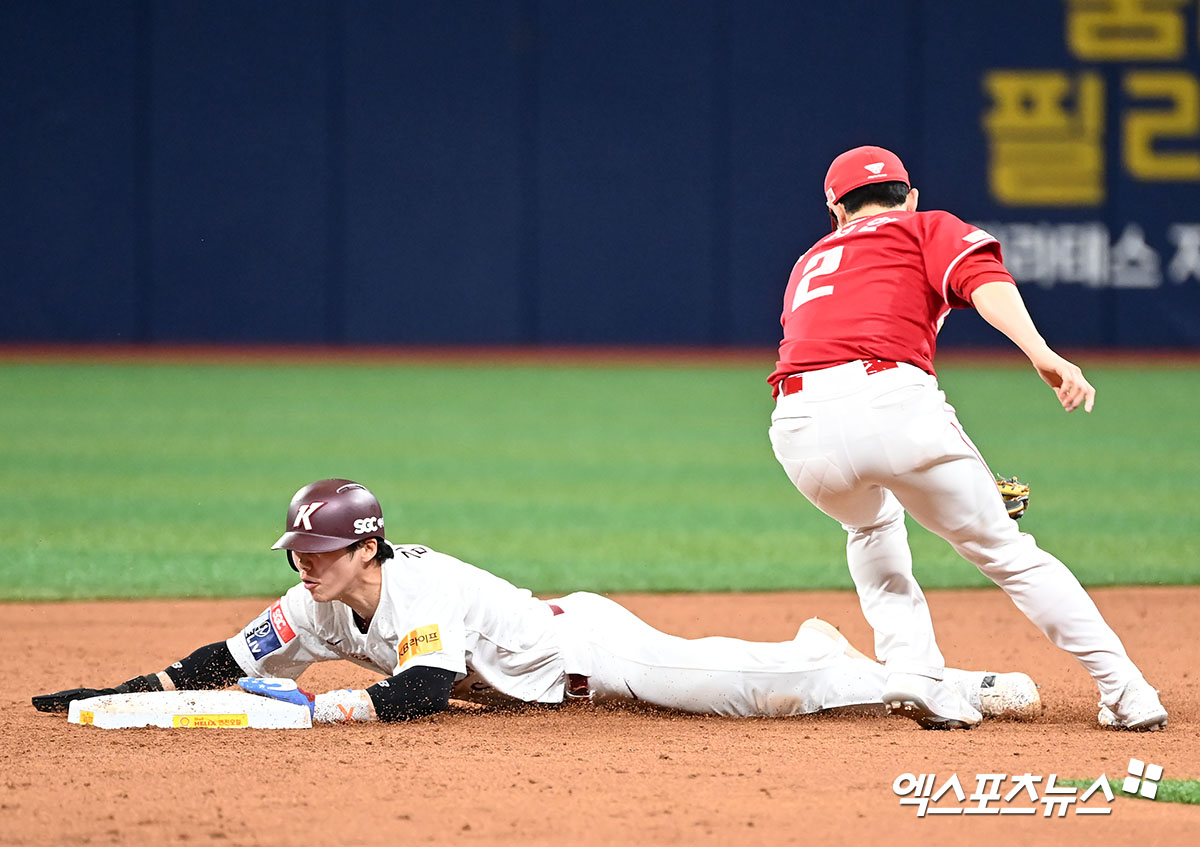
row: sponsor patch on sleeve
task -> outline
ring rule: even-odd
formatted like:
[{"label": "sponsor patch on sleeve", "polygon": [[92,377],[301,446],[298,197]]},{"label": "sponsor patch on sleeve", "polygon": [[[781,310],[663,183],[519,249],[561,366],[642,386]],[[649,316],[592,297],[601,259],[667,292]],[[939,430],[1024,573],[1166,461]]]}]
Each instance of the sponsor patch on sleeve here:
[{"label": "sponsor patch on sleeve", "polygon": [[439,626],[435,624],[417,628],[413,630],[398,643],[398,667],[402,667],[409,660],[420,655],[436,652],[442,650],[442,643]]},{"label": "sponsor patch on sleeve", "polygon": [[283,643],[289,642],[295,638],[295,634],[285,616],[282,608],[281,601],[277,601],[269,608],[269,616],[273,627]]},{"label": "sponsor patch on sleeve", "polygon": [[244,638],[251,653],[256,659],[260,659],[282,648],[284,644],[295,638],[295,633],[285,617],[280,601],[276,602],[253,621],[244,631]]}]

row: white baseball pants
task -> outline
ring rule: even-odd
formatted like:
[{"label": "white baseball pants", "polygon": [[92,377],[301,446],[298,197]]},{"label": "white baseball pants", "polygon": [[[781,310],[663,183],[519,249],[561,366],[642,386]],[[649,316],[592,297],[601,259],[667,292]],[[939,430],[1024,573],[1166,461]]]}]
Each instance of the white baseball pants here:
[{"label": "white baseball pants", "polygon": [[1073,654],[1097,682],[1104,703],[1116,702],[1127,682],[1140,675],[1120,641],[1072,573],[1008,517],[990,469],[963,430],[934,377],[907,363],[869,375],[860,361],[803,374],[802,390],[778,400],[769,433],[776,456],[796,488],[821,510],[841,523],[848,534],[847,559],[865,617],[874,630],[876,655],[891,671],[917,673],[941,679],[944,661],[936,643],[925,598],[914,576],[904,520],[905,511],[923,526],[943,538],[1010,596],[1016,606],[1057,646]]},{"label": "white baseball pants", "polygon": [[[610,599],[584,591],[549,601],[564,611],[553,619],[560,630],[565,671],[587,676],[593,701],[633,701],[695,713],[734,716],[793,716],[842,706],[880,704],[887,674],[883,664],[846,655],[844,644],[814,629],[802,628],[793,641],[773,643],[755,642],[725,637],[687,639],[662,633]],[[965,696],[980,683],[982,672],[946,671]]]}]

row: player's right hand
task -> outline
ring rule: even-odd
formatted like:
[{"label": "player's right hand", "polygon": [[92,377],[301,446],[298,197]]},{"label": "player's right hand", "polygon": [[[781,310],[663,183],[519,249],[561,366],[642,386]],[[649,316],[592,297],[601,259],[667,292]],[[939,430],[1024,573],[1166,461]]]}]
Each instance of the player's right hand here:
[{"label": "player's right hand", "polygon": [[32,697],[32,704],[38,711],[52,713],[68,711],[71,701],[118,693],[114,688],[101,689],[81,688],[76,688],[43,695]]},{"label": "player's right hand", "polygon": [[1095,389],[1084,376],[1078,366],[1051,351],[1033,359],[1033,363],[1042,379],[1054,389],[1060,403],[1068,413],[1082,406],[1085,412],[1091,413],[1094,405]]}]

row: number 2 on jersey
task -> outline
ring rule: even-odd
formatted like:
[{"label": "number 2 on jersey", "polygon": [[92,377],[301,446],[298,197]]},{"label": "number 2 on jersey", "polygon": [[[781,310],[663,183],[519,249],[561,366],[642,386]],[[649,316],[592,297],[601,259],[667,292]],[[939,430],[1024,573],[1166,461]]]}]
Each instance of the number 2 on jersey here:
[{"label": "number 2 on jersey", "polygon": [[803,276],[798,283],[791,308],[792,312],[805,303],[819,297],[832,294],[834,288],[832,284],[811,288],[811,283],[814,278],[835,272],[840,267],[844,246],[838,246],[819,253],[813,256],[804,267]]}]

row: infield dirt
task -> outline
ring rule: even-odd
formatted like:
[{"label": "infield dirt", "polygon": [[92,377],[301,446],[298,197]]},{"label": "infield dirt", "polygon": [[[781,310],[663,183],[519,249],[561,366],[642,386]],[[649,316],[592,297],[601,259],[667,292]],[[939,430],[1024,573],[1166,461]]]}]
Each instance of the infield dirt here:
[{"label": "infield dirt", "polygon": [[[302,733],[243,730],[97,730],[32,710],[31,695],[81,685],[106,685],[159,668],[200,646],[233,634],[266,606],[266,600],[0,604],[0,706],[4,789],[0,801],[0,844],[523,844],[963,844],[1004,839],[1027,844],[1194,844],[1200,829],[1200,807],[1117,797],[1108,816],[1029,816],[926,816],[900,804],[892,783],[901,773],[936,773],[938,786],[955,773],[969,796],[979,773],[1122,779],[1131,757],[1161,765],[1166,779],[1200,778],[1200,694],[1195,626],[1200,588],[1094,589],[1092,595],[1172,712],[1168,731],[1150,734],[1104,732],[1097,728],[1095,687],[1074,660],[1050,645],[998,590],[929,592],[931,607],[947,663],[967,668],[1028,671],[1040,684],[1046,712],[1034,724],[987,722],[971,732],[930,733],[903,719],[871,714],[737,720],[572,705],[564,708],[489,712],[465,707],[411,724],[320,726]],[[839,626],[854,644],[870,652],[871,638],[852,592],[700,595],[613,595],[659,629],[690,637],[718,634],[763,640],[789,640],[802,620],[816,614]],[[339,661],[311,669],[301,683],[314,690],[371,684],[373,674]]]}]

